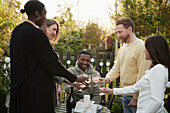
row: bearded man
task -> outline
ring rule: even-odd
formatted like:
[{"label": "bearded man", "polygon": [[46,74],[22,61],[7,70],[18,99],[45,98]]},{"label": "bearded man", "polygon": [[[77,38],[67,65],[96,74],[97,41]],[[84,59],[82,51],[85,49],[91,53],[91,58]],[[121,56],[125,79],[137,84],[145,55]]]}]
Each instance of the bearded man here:
[{"label": "bearded man", "polygon": [[[134,31],[135,27],[134,23],[130,18],[126,17],[121,17],[123,18],[119,18],[116,22],[116,27],[117,37],[121,39],[122,43],[126,43],[119,49],[116,62],[110,71],[106,76],[107,77],[103,78],[105,80],[105,83],[111,83],[109,82],[116,80],[120,75],[120,79],[121,87],[124,87],[129,86],[134,84],[143,76],[145,71],[149,68],[150,64],[150,62],[148,61],[146,61],[144,51],[144,41],[140,39],[137,38]],[[135,95],[123,95],[123,105],[124,113],[136,113],[136,109],[137,105],[138,94],[133,94]],[[100,79],[101,81],[102,79],[102,78]]]}]

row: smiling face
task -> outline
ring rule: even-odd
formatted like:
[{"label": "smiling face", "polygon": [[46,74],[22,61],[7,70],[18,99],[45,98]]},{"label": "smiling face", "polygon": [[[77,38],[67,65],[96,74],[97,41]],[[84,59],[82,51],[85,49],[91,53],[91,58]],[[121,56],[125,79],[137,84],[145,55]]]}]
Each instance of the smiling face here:
[{"label": "smiling face", "polygon": [[123,43],[124,41],[126,44],[130,36],[130,28],[127,28],[127,29],[122,25],[124,24],[120,24],[116,26],[117,37],[121,39]]},{"label": "smiling face", "polygon": [[78,65],[81,70],[84,71],[88,68],[90,64],[90,60],[91,56],[86,54],[81,54],[79,58],[78,59]]},{"label": "smiling face", "polygon": [[56,24],[54,24],[48,27],[48,26],[45,27],[45,31],[50,41],[51,40],[56,36],[57,29],[58,29]]}]

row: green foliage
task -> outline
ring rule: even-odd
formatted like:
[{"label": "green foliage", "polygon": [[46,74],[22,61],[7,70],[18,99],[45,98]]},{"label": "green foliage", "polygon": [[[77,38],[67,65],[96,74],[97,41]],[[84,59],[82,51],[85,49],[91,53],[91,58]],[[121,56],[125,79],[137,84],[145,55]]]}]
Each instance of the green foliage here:
[{"label": "green foliage", "polygon": [[85,46],[90,49],[91,52],[92,50],[92,53],[96,53],[101,49],[100,45],[104,40],[106,32],[104,30],[103,31],[101,27],[99,27],[98,23],[90,22],[89,20],[88,24],[87,24],[85,29],[84,29],[82,37],[83,39],[82,41]]},{"label": "green foliage", "polygon": [[122,103],[119,103],[113,102],[112,105],[111,113],[123,113],[123,107]]},{"label": "green foliage", "polygon": [[77,26],[77,24],[75,20],[73,19],[72,18],[71,8],[70,7],[66,7],[63,9],[62,10],[60,5],[59,7],[60,11],[59,9],[60,16],[54,17],[60,24],[60,38],[58,44],[54,45],[54,48],[55,46],[57,52],[62,51],[66,53],[66,52],[70,51],[71,54],[74,54],[76,51],[77,53],[84,49],[88,49],[89,46],[91,46],[91,51],[95,51],[96,54],[96,50],[98,51],[101,49],[99,45],[103,42],[105,34],[106,34],[104,30],[101,30],[103,29],[99,27],[98,23],[90,22],[87,24],[85,30],[79,22]]},{"label": "green foliage", "polygon": [[66,53],[66,52],[70,51],[71,54],[73,54],[73,53],[81,51],[83,49],[83,45],[81,39],[82,41],[81,37],[80,26],[77,25],[75,20],[72,19],[72,15],[73,16],[71,12],[71,8],[67,7],[64,8],[65,11],[63,12],[62,13],[63,9],[58,12],[62,14],[61,15],[60,17],[54,17],[54,20],[55,18],[58,23],[59,21],[60,27],[60,36],[59,43],[53,46],[55,47],[57,52],[61,50]]},{"label": "green foliage", "polygon": [[168,40],[170,37],[170,24],[169,17],[170,19],[169,11],[170,13],[170,8],[168,5],[168,0],[117,0],[119,1],[119,5],[118,9],[119,11],[117,15],[113,14],[111,15],[111,19],[114,20],[115,20],[119,17],[130,17],[134,22],[136,24],[135,29],[136,29],[135,32],[138,37],[140,36],[144,36],[143,37],[151,35],[152,33],[155,34],[165,33],[165,36]]},{"label": "green foliage", "polygon": [[[17,12],[17,11],[20,7],[20,5],[21,3],[16,0],[6,0],[2,2],[1,0],[0,1],[0,63],[1,61],[0,69],[4,68],[3,67],[5,55],[9,56],[9,48],[11,32],[17,23],[20,22],[19,16],[20,16]],[[1,69],[0,74],[1,76],[1,78],[4,73]],[[3,85],[1,84],[0,84],[0,85]],[[0,82],[1,83],[3,82]]]},{"label": "green foliage", "polygon": [[[6,94],[7,94],[9,90],[10,80],[10,72],[9,63],[5,63],[5,57],[10,55],[9,50],[10,39],[11,33],[13,29],[17,24],[21,22],[20,18],[19,20],[20,14],[18,12],[20,8],[21,2],[16,0],[0,0],[0,101],[0,111],[3,113],[5,113],[7,111],[5,105]],[[4,68],[4,63],[6,66],[6,68]]]},{"label": "green foliage", "polygon": [[9,44],[11,33],[11,32],[17,23],[20,22],[19,17],[19,15],[17,11],[20,7],[20,5],[21,3],[16,0],[5,0],[4,2],[0,2],[0,49],[1,47],[0,51],[1,55],[0,54],[1,60],[3,53],[6,51],[9,55]]},{"label": "green foliage", "polygon": [[65,94],[64,87],[64,83],[62,83],[61,86],[61,94],[62,92],[61,99],[61,103],[64,103],[65,101]]},{"label": "green foliage", "polygon": [[[5,92],[9,92],[10,78],[10,63],[3,63],[5,65],[2,65],[0,71],[1,71],[0,75],[1,73],[0,80],[0,90],[4,90]],[[2,61],[4,62],[4,60]]]},{"label": "green foliage", "polygon": [[7,108],[5,106],[6,96],[9,91],[10,79],[10,69],[9,65],[11,64],[7,63],[3,63],[5,62],[4,59],[3,57],[2,62],[3,62],[0,66],[0,101],[1,99],[0,104],[1,108],[0,106],[0,110],[2,113],[6,113],[7,112]]}]

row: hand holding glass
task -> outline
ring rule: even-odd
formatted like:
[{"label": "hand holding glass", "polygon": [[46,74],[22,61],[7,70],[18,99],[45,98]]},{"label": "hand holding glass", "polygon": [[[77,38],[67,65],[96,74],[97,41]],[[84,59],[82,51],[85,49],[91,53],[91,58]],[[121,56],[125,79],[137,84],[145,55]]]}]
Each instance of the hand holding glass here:
[{"label": "hand holding glass", "polygon": [[80,87],[78,91],[81,91],[86,89],[90,87],[91,78],[90,80],[87,74],[86,74],[81,75],[87,78],[88,78],[85,82],[85,84],[80,85]]},{"label": "hand holding glass", "polygon": [[86,85],[89,85],[91,81],[90,77],[86,74],[84,74],[82,75],[88,78],[88,80],[84,81],[88,84]]},{"label": "hand holding glass", "polygon": [[108,95],[113,94],[113,89],[107,88],[103,88],[100,92],[104,93],[105,94],[110,94]]},{"label": "hand holding glass", "polygon": [[94,76],[93,81],[95,84],[95,86],[97,86],[99,81],[99,78],[101,77],[95,77]]},{"label": "hand holding glass", "polygon": [[78,85],[80,86],[76,88],[80,89],[77,91],[82,91],[85,87],[86,89],[86,85],[82,84],[80,85]]},{"label": "hand holding glass", "polygon": [[69,84],[79,89],[82,89],[86,87],[84,84],[78,82],[74,82],[74,83]]},{"label": "hand holding glass", "polygon": [[[99,84],[99,89],[102,91],[105,87],[105,80],[101,80],[101,82]],[[100,95],[105,95],[105,93],[101,92]]]}]

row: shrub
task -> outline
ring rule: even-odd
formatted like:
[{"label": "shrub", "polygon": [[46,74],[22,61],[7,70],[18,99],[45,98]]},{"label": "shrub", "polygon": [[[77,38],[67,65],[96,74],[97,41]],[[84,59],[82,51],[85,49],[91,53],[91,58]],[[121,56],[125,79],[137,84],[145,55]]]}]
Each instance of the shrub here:
[{"label": "shrub", "polygon": [[112,105],[111,113],[123,113],[123,107],[122,103],[119,103],[113,102]]},{"label": "shrub", "polygon": [[7,112],[7,109],[5,105],[6,98],[6,94],[7,95],[9,91],[10,79],[9,80],[10,74],[10,65],[9,61],[10,63],[10,58],[8,57],[3,57],[1,61],[0,70],[0,101],[1,99],[0,104],[1,108],[0,106],[0,111],[3,113]]}]

